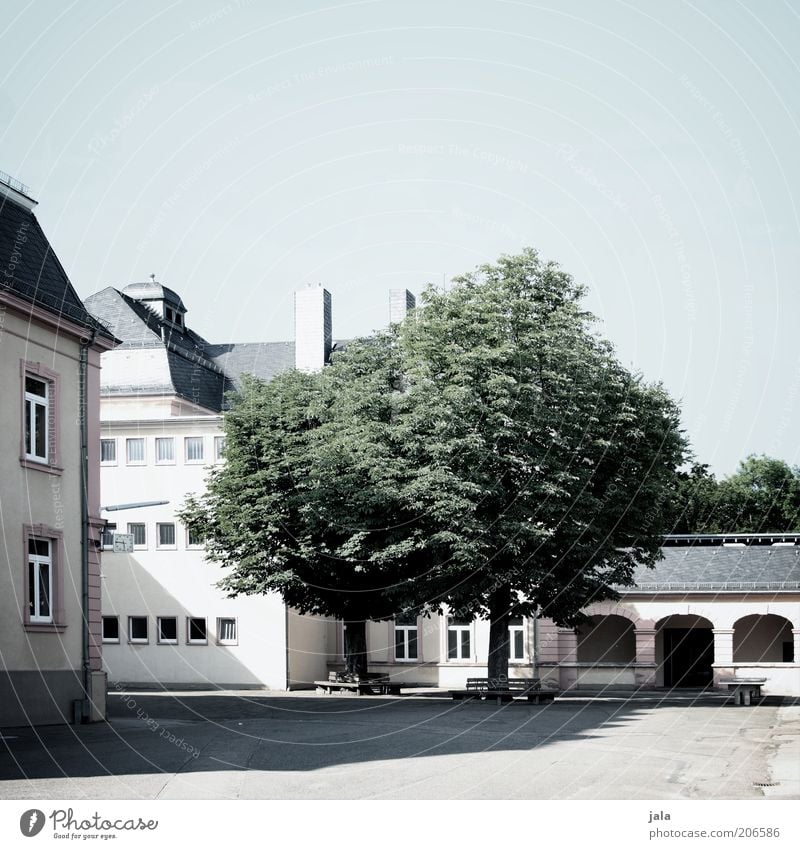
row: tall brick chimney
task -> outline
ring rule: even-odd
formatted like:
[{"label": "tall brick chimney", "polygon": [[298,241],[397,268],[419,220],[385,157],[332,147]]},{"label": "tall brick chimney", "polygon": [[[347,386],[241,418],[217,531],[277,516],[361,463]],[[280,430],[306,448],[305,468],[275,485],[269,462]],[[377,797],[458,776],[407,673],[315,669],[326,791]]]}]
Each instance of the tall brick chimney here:
[{"label": "tall brick chimney", "polygon": [[404,320],[408,311],[415,307],[415,297],[408,289],[390,289],[390,323],[398,323]]},{"label": "tall brick chimney", "polygon": [[295,292],[295,366],[298,370],[309,372],[320,371],[328,360],[332,347],[332,313],[330,293],[319,284]]}]

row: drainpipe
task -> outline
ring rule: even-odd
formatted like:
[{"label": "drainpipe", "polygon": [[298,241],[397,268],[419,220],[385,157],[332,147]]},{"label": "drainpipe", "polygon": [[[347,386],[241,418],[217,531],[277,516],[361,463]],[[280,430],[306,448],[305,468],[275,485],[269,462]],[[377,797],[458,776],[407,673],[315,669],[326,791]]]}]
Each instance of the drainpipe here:
[{"label": "drainpipe", "polygon": [[90,623],[89,598],[89,515],[88,492],[88,354],[89,347],[94,343],[96,331],[92,330],[91,337],[81,340],[79,362],[79,399],[81,471],[80,478],[81,529],[82,613],[82,676],[84,695],[80,708],[80,723],[89,723],[91,715]]},{"label": "drainpipe", "polygon": [[539,671],[539,608],[537,607],[534,612],[533,619],[533,675],[534,679],[540,678]]}]

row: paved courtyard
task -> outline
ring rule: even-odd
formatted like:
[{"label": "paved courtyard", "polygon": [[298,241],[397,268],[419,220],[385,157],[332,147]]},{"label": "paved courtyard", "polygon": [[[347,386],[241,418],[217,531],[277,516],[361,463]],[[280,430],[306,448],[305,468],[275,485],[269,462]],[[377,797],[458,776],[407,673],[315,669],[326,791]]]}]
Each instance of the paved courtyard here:
[{"label": "paved courtyard", "polygon": [[545,706],[454,703],[444,696],[363,697],[245,692],[164,694],[117,693],[109,697],[110,722],[88,726],[6,729],[0,742],[0,798],[329,799],[711,799],[800,798],[800,707],[792,700],[770,699],[755,707],[734,707],[719,696],[685,692],[679,695],[572,695]]}]

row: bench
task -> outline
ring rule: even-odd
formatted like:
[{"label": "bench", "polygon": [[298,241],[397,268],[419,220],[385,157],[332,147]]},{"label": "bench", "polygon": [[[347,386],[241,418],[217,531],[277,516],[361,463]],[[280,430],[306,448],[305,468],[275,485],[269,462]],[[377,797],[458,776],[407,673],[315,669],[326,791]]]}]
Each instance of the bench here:
[{"label": "bench", "polygon": [[317,691],[329,694],[336,692],[352,692],[358,696],[367,694],[378,695],[400,695],[401,683],[396,681],[392,682],[388,676],[374,673],[352,680],[348,680],[337,673],[331,672],[327,681],[314,681]]},{"label": "bench", "polygon": [[734,704],[739,705],[747,706],[751,705],[752,701],[761,699],[761,686],[766,682],[766,678],[733,678],[729,679],[721,679],[719,683],[727,686],[729,694],[733,696],[734,700]]},{"label": "bench", "polygon": [[449,691],[454,700],[495,698],[498,704],[512,701],[516,698],[523,698],[529,703],[538,704],[552,701],[557,693],[552,690],[542,690],[540,679],[504,679],[482,678],[467,678],[466,689]]}]

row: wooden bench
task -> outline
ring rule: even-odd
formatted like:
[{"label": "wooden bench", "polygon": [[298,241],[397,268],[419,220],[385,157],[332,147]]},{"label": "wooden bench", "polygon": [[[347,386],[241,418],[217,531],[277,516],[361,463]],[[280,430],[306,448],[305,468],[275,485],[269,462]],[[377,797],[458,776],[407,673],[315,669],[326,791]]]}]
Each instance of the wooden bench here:
[{"label": "wooden bench", "polygon": [[379,674],[370,674],[357,680],[346,680],[334,672],[331,672],[327,681],[314,681],[317,691],[329,694],[336,692],[352,692],[358,696],[367,694],[378,695],[400,695],[402,683],[396,681],[392,682],[388,676]]},{"label": "wooden bench", "polygon": [[734,704],[747,706],[751,705],[752,701],[761,699],[761,686],[766,682],[766,678],[732,678],[730,679],[721,679],[719,683],[727,686],[729,694],[733,696],[734,700]]},{"label": "wooden bench", "polygon": [[550,690],[542,690],[540,679],[503,679],[481,678],[467,678],[466,689],[460,690],[451,690],[450,694],[454,700],[495,698],[498,704],[512,701],[516,698],[524,699],[529,703],[538,704],[553,701],[557,692]]}]

